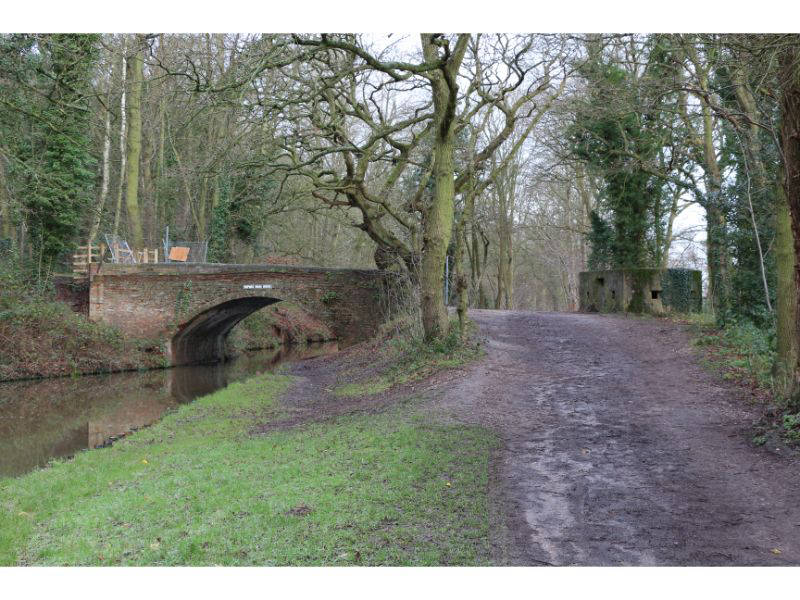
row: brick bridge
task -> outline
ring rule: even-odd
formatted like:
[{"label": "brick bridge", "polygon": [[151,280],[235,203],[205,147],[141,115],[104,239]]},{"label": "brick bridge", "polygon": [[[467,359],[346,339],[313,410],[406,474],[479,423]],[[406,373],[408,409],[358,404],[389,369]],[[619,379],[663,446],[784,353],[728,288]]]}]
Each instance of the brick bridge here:
[{"label": "brick bridge", "polygon": [[110,323],[131,336],[158,339],[165,341],[171,364],[218,361],[224,358],[224,341],[231,329],[241,320],[257,310],[275,302],[290,299],[330,326],[337,338],[351,341],[365,339],[375,332],[386,316],[386,292],[392,275],[375,270],[334,269],[264,265],[180,264],[124,265],[105,263],[91,276],[89,294],[89,319]]}]

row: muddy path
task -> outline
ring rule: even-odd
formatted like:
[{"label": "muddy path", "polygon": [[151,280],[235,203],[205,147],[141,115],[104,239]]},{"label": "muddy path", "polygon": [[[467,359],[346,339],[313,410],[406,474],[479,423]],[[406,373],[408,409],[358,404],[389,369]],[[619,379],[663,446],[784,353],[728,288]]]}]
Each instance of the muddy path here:
[{"label": "muddy path", "polygon": [[493,476],[495,503],[502,510],[507,549],[500,560],[512,564],[599,565],[800,565],[800,464],[797,459],[751,444],[751,426],[758,412],[737,389],[700,367],[682,326],[669,322],[620,316],[496,311],[471,311],[487,341],[487,358],[444,382],[431,396],[431,409],[441,417],[493,427],[505,440]]}]

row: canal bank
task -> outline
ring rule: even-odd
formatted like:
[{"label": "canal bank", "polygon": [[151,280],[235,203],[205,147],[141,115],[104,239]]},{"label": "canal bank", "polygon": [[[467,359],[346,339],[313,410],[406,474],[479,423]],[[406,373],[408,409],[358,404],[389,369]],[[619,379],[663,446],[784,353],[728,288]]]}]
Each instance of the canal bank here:
[{"label": "canal bank", "polygon": [[[65,302],[34,299],[0,311],[0,382],[21,380],[121,372],[163,368],[169,366],[166,349],[161,341],[127,337],[111,326],[90,321],[83,315],[76,312]],[[332,332],[322,323],[291,303],[279,303],[252,314],[231,331],[226,344],[227,356],[232,357],[247,351],[276,348],[288,345],[303,345],[334,340]]]},{"label": "canal bank", "polygon": [[[345,402],[326,382],[351,383],[355,375],[370,380],[384,375],[398,355],[384,352],[386,341],[299,363],[286,375],[268,373],[251,377],[171,410],[158,422],[101,449],[78,453],[69,461],[55,460],[50,466],[16,478],[0,479],[0,565],[411,565],[486,564],[490,561],[488,487],[489,462],[498,440],[483,428],[430,421],[423,410],[427,399],[419,393],[419,379],[373,396],[366,392],[355,411],[290,418],[299,404],[312,400],[297,390],[313,390],[314,401]],[[311,373],[326,372],[323,380]]]},{"label": "canal bank", "polygon": [[298,346],[288,345],[274,349],[241,353],[231,361],[213,365],[199,365],[144,371],[0,383],[0,477],[16,476],[46,464],[51,458],[70,457],[83,450],[105,446],[130,433],[155,422],[167,412],[237,381],[276,369],[280,365],[336,352],[339,348],[335,341]]}]

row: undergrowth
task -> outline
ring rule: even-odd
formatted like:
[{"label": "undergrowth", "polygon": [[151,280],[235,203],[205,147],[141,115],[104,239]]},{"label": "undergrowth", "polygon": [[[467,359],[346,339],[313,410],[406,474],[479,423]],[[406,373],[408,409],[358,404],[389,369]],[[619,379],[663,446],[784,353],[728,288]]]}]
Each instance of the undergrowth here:
[{"label": "undergrowth", "polygon": [[482,345],[476,334],[476,327],[469,320],[465,337],[460,335],[457,321],[453,320],[450,324],[448,336],[431,341],[426,341],[419,336],[411,334],[409,330],[390,339],[380,351],[388,361],[390,366],[377,375],[373,375],[365,380],[338,385],[333,394],[340,396],[354,396],[369,395],[383,392],[397,385],[423,379],[439,371],[464,365],[484,355]]},{"label": "undergrowth", "polygon": [[304,345],[308,343],[334,340],[334,334],[326,324],[296,304],[284,301],[256,311],[241,321],[231,332],[226,341],[226,350],[229,355],[234,355],[243,351],[277,347],[283,344]]},{"label": "undergrowth", "polygon": [[688,323],[694,336],[694,343],[702,352],[702,361],[705,366],[720,373],[723,378],[750,388],[755,397],[771,402],[772,408],[768,408],[762,423],[758,425],[752,441],[757,445],[764,445],[775,434],[791,446],[800,445],[800,407],[782,394],[774,374],[774,366],[776,358],[776,335],[774,323],[764,329],[747,320],[735,321],[721,328],[715,325],[713,315],[707,313],[682,315],[682,320]]},{"label": "undergrowth", "polygon": [[0,257],[0,380],[69,375],[165,366],[164,349],[158,341],[143,339],[126,339],[114,327],[89,321],[85,316],[75,313],[64,303],[56,300],[51,280],[45,277],[36,277],[23,263],[11,256]]},{"label": "undergrowth", "polygon": [[748,320],[733,322],[720,329],[713,324],[713,316],[703,313],[686,315],[687,322],[691,325],[694,335],[694,343],[697,347],[707,350],[704,354],[704,361],[710,366],[722,373],[723,378],[746,383],[771,394],[775,393],[775,384],[772,370],[776,353],[776,341],[774,325],[768,329],[760,328]]}]

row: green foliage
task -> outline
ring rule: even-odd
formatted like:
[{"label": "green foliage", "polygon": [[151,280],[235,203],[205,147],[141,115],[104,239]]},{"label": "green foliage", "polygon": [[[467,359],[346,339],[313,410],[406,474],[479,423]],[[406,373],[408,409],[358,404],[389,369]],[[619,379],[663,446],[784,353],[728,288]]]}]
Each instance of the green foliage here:
[{"label": "green foliage", "polygon": [[685,269],[667,269],[661,273],[662,291],[662,302],[664,306],[675,312],[684,313],[700,312],[702,308],[702,275],[700,271]]},{"label": "green foliage", "polygon": [[776,186],[779,179],[777,170],[780,160],[774,145],[767,132],[759,132],[761,156],[757,157],[766,170],[763,174],[765,181],[761,182],[751,156],[749,165],[742,147],[742,135],[726,122],[722,122],[723,138],[721,166],[730,170],[735,177],[728,177],[722,191],[723,205],[725,209],[727,228],[725,239],[732,262],[728,292],[729,298],[727,313],[723,318],[748,319],[762,326],[768,326],[771,316],[767,308],[761,270],[760,260],[753,227],[753,217],[759,232],[772,307],[776,301],[776,253],[768,251],[776,236]]},{"label": "green foliage", "polygon": [[[667,141],[668,125],[661,109],[664,104],[663,95],[653,94],[654,98],[642,97],[646,88],[636,76],[605,60],[597,53],[583,68],[582,72],[589,86],[588,100],[577,108],[575,121],[571,129],[572,153],[602,177],[604,184],[601,210],[592,216],[590,240],[592,244],[592,263],[605,268],[639,268],[658,265],[660,256],[663,227],[664,182],[644,166],[656,162]],[[658,43],[651,48],[649,69],[655,72],[663,59]],[[651,72],[648,77],[655,79],[659,73]]]},{"label": "green foliage", "polygon": [[5,99],[12,98],[5,105],[6,113],[0,121],[21,128],[10,137],[9,150],[13,157],[10,177],[25,185],[26,193],[22,198],[32,241],[45,268],[59,255],[73,247],[93,195],[96,161],[92,154],[89,100],[92,94],[91,81],[99,46],[99,34],[51,34],[50,35],[2,37],[2,64],[14,79],[11,93],[3,86],[0,91]]},{"label": "green foliage", "polygon": [[321,302],[326,305],[335,302],[338,298],[338,294],[334,291],[328,291],[323,294],[321,298]]},{"label": "green foliage", "polygon": [[221,176],[219,186],[219,198],[217,204],[213,207],[210,228],[208,250],[208,262],[224,263],[229,261],[230,257],[230,230],[231,212],[230,189],[229,178]]},{"label": "green foliage", "polygon": [[603,218],[593,209],[590,214],[590,224],[591,228],[588,238],[590,246],[590,254],[588,260],[588,270],[603,270],[612,269],[615,262],[613,252],[614,234],[613,230]]},{"label": "green foliage", "polygon": [[733,321],[721,329],[711,325],[709,314],[695,318],[697,336],[694,341],[696,345],[708,349],[706,359],[709,365],[722,372],[724,378],[747,381],[765,390],[773,390],[773,377],[772,372],[776,351],[776,337],[774,327],[762,328],[747,320]]},{"label": "green foliage", "polygon": [[795,442],[800,442],[800,413],[790,414],[783,414],[782,424],[785,438],[790,441]]},{"label": "green foliage", "polygon": [[242,241],[251,244],[255,243],[259,234],[264,228],[267,222],[272,204],[276,202],[280,187],[273,173],[263,166],[255,166],[237,174],[233,179],[230,207],[230,223],[237,238]]}]

